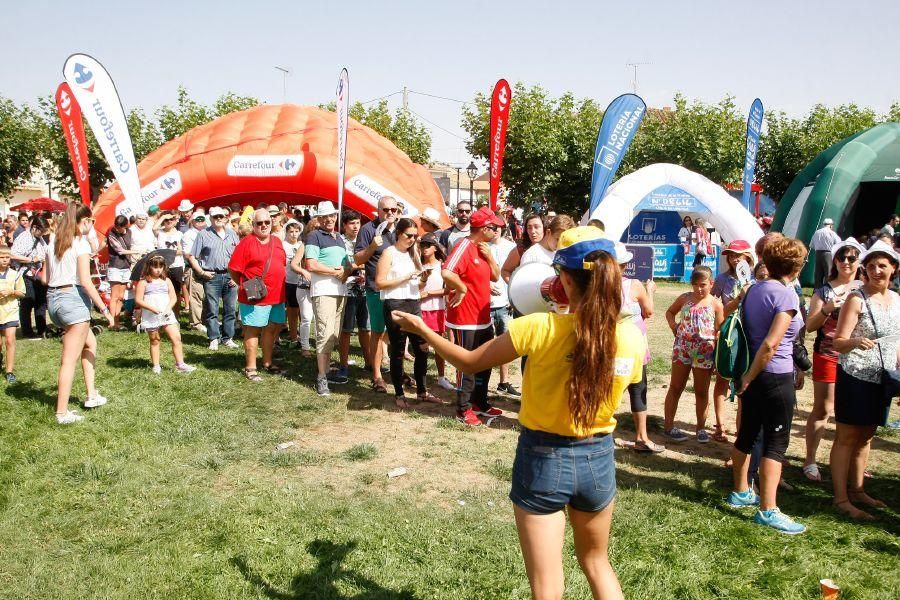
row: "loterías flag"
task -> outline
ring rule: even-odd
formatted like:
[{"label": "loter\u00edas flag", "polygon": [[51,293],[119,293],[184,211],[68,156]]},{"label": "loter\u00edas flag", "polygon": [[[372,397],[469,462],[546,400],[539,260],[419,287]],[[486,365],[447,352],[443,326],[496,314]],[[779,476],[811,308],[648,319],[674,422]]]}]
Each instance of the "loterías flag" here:
[{"label": "loter\u00edas flag", "polygon": [[605,111],[600,127],[595,149],[590,196],[590,204],[588,214],[592,213],[600,203],[638,129],[646,111],[646,105],[639,96],[632,94],[623,94],[612,101]]},{"label": "loter\u00edas flag", "polygon": [[752,104],[750,110],[747,123],[746,146],[745,158],[743,172],[743,189],[741,202],[744,207],[750,210],[750,197],[755,176],[755,171],[757,155],[763,120],[764,109],[760,99],[756,98]]},{"label": "loter\u00edas flag", "polygon": [[83,203],[89,207],[91,203],[91,195],[89,174],[88,157],[81,110],[79,105],[73,95],[68,83],[64,82],[58,86],[55,98],[62,129],[66,142],[75,177]]},{"label": "loter\u00edas flag", "polygon": [[489,152],[490,194],[489,202],[491,210],[497,211],[498,196],[504,156],[512,95],[510,86],[505,79],[500,79],[495,85],[492,96],[490,111],[490,148]]}]

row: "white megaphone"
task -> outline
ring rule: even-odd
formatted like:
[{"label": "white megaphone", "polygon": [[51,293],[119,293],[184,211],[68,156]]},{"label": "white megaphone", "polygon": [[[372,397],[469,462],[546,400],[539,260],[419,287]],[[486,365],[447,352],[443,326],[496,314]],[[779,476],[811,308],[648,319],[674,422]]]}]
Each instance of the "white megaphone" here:
[{"label": "white megaphone", "polygon": [[568,304],[568,299],[562,284],[553,267],[542,263],[530,263],[516,268],[511,275],[508,285],[508,297],[514,309],[522,315],[526,315],[538,312],[554,312],[561,313],[566,311]]}]

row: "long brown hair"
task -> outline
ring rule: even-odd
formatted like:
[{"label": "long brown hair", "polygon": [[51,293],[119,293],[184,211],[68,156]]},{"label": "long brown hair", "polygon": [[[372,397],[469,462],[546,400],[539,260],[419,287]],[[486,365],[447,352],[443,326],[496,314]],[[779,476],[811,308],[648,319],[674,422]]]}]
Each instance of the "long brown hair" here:
[{"label": "long brown hair", "polygon": [[[399,240],[399,236],[408,229],[414,229],[418,230],[418,226],[414,220],[407,217],[403,217],[396,222],[394,230],[396,238]],[[407,251],[407,253],[413,261],[416,270],[421,271],[422,269],[422,264],[419,256],[417,243],[413,243]]]},{"label": "long brown hair", "polygon": [[72,246],[74,238],[81,235],[78,224],[82,219],[92,217],[92,212],[89,207],[79,202],[71,202],[67,207],[65,211],[60,215],[55,233],[54,252],[57,260],[61,260],[66,251]]},{"label": "long brown hair", "polygon": [[617,349],[616,330],[622,305],[621,276],[616,259],[606,252],[596,251],[585,257],[585,261],[593,264],[590,270],[564,269],[572,278],[581,298],[575,317],[577,321],[574,328],[575,342],[572,361],[572,373],[568,383],[569,393],[569,408],[574,423],[579,430],[588,430],[594,423],[597,412],[602,402],[611,396],[615,374],[614,363]]}]

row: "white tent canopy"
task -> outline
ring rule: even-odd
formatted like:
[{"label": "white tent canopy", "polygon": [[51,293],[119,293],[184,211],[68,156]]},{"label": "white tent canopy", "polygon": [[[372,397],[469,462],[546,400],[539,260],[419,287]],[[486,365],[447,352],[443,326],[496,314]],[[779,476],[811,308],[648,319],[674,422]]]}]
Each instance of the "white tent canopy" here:
[{"label": "white tent canopy", "polygon": [[764,234],[755,219],[739,202],[721,187],[705,177],[680,166],[666,163],[657,163],[643,168],[621,178],[611,186],[593,213],[583,216],[584,224],[590,219],[602,220],[609,239],[619,240],[639,211],[643,209],[656,210],[666,210],[689,213],[704,213],[704,217],[719,233],[725,244],[740,238],[753,245]]}]

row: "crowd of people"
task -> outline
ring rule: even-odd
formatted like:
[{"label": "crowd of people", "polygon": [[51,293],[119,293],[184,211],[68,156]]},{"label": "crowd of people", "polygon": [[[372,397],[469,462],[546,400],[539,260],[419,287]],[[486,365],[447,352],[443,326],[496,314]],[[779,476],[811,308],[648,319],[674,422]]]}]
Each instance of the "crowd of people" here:
[{"label": "crowd of people", "polygon": [[[102,313],[112,331],[133,328],[149,335],[149,369],[161,374],[161,332],[171,340],[175,371],[187,374],[195,369],[184,361],[180,323],[205,333],[210,352],[238,348],[239,326],[244,354],[243,377],[253,382],[287,373],[275,358],[278,341],[316,364],[315,392],[323,396],[350,380],[350,345],[355,331],[374,393],[389,393],[400,410],[411,406],[405,389],[415,388],[415,402],[444,403],[429,389],[428,362],[434,357],[438,386],[456,392],[456,417],[470,427],[490,423],[504,413],[489,402],[492,369],[500,370],[495,392],[521,402],[518,418],[521,429],[510,492],[532,590],[551,595],[562,583],[561,545],[566,506],[577,537],[576,552],[596,596],[619,589],[606,555],[615,486],[612,433],[619,401],[628,392],[635,436],[619,444],[636,452],[660,453],[666,448],[650,438],[647,426],[648,320],[654,317],[654,285],[624,276],[632,255],[623,244],[606,239],[600,221],[578,227],[570,216],[530,214],[513,224],[486,208],[459,201],[450,228],[441,229],[439,213],[430,207],[413,219],[393,197],[381,197],[374,220],[321,201],[314,211],[272,205],[199,208],[186,199],[172,213],[153,209],[130,220],[120,215],[103,237],[95,234],[90,207],[72,203],[62,215],[21,215],[0,252],[0,317],[7,382],[14,382],[16,328],[27,337],[43,336],[52,325],[63,337],[56,416],[61,425],[84,419],[68,405],[77,362],[81,362],[89,409],[107,403],[95,386],[96,337],[90,326],[92,306]],[[717,276],[704,263],[713,242],[702,222],[685,220],[682,238],[698,255],[689,291],[678,296],[664,313],[674,337],[662,435],[671,444],[693,437],[674,423],[680,398],[692,377],[696,407],[696,442],[731,442],[724,403],[735,395],[739,403],[730,460],[734,484],[726,503],[735,508],[756,507],[753,521],[786,534],[802,533],[806,527],[779,511],[777,501],[798,391],[811,367],[815,402],[807,420],[804,476],[821,482],[817,451],[828,419],[834,414],[837,434],[829,457],[835,507],[853,519],[874,519],[871,509],[885,506],[864,490],[869,449],[877,427],[885,424],[895,392],[890,377],[900,365],[900,300],[890,287],[897,277],[900,257],[887,238],[840,240],[828,219],[813,239],[818,284],[808,306],[797,279],[808,257],[802,242],[769,232],[752,247],[746,240],[731,240],[722,251],[725,266]],[[555,266],[569,300],[568,311],[521,316],[512,309],[506,287],[516,267],[535,262]],[[726,317],[739,313],[749,346],[749,370],[733,382],[714,371],[718,333]],[[98,292],[96,255],[106,246],[108,298]],[[508,365],[520,358],[523,392],[510,381]],[[805,335],[816,334],[811,362],[806,355]],[[711,433],[706,425],[710,403],[715,416]],[[447,362],[457,369],[455,381],[448,377]]]}]

